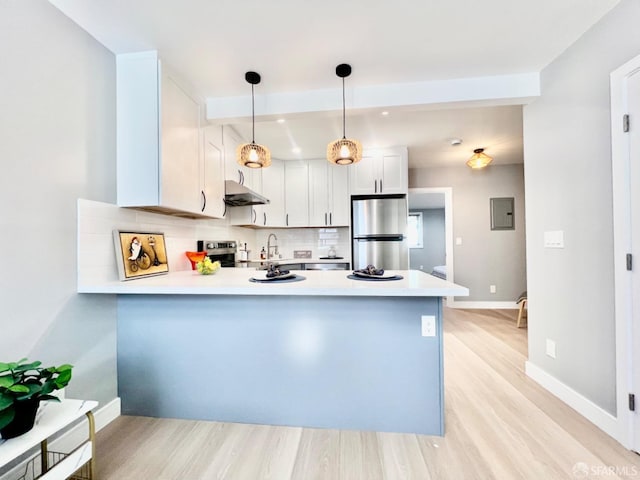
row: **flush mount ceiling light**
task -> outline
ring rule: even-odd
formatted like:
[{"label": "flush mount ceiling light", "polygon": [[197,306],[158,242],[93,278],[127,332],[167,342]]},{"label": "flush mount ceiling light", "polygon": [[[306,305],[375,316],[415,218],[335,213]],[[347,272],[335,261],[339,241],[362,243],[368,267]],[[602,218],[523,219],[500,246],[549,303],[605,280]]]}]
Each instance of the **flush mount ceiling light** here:
[{"label": "flush mount ceiling light", "polygon": [[271,165],[271,158],[270,151],[265,147],[255,143],[255,119],[254,96],[254,85],[260,84],[261,78],[258,73],[249,71],[245,75],[245,80],[251,85],[252,99],[252,139],[251,143],[239,145],[236,152],[237,161],[240,165],[251,168],[264,168]]},{"label": "flush mount ceiling light", "polygon": [[493,158],[485,154],[483,148],[479,148],[474,150],[474,155],[465,163],[473,169],[479,169],[483,168],[487,166],[492,162]]},{"label": "flush mount ceiling light", "polygon": [[328,144],[327,151],[327,158],[329,162],[340,165],[347,165],[359,162],[362,157],[362,147],[359,141],[346,138],[345,127],[346,122],[345,105],[345,83],[344,79],[351,74],[351,66],[347,64],[341,64],[336,67],[336,75],[342,79],[343,121],[343,137]]}]

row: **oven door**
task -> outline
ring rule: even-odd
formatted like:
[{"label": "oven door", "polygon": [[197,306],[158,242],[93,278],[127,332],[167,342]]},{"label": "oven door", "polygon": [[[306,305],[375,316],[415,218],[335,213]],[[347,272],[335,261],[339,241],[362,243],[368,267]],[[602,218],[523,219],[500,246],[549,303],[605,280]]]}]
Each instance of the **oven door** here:
[{"label": "oven door", "polygon": [[212,262],[216,261],[220,261],[222,267],[235,267],[235,254],[231,253],[224,254],[214,254],[208,255]]}]

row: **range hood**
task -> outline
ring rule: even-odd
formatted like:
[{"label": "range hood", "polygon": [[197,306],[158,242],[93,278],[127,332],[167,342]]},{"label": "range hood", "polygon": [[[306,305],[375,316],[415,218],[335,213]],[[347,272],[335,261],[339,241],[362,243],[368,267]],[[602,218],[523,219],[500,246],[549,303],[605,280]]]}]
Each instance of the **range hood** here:
[{"label": "range hood", "polygon": [[225,203],[230,206],[237,206],[260,205],[269,204],[270,202],[268,199],[233,180],[225,180]]}]

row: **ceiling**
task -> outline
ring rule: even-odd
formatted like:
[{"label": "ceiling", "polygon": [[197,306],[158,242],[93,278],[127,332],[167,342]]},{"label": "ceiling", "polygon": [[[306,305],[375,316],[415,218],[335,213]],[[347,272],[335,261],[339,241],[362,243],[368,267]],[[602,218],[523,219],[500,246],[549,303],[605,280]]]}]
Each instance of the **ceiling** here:
[{"label": "ceiling", "polygon": [[[541,0],[533,1],[493,0],[395,0],[328,0],[313,3],[296,0],[135,0],[49,0],[115,54],[157,49],[161,58],[188,81],[201,96],[209,98],[235,97],[250,105],[250,89],[243,76],[248,69],[260,72],[263,81],[256,88],[256,96],[335,89],[338,96],[341,83],[335,74],[335,65],[345,62],[353,65],[353,74],[345,80],[349,89],[423,82],[454,82],[458,79],[481,78],[539,72],[620,1],[616,0]],[[485,147],[497,164],[522,162],[522,110],[519,105],[496,101],[497,108],[488,101],[482,107],[457,104],[420,107],[385,105],[386,117],[376,108],[351,112],[347,101],[347,136],[360,139],[365,147],[408,145],[411,167],[459,164],[468,158],[474,148]],[[276,117],[259,118],[256,128],[256,141],[270,147],[275,158],[323,158],[328,142],[341,136],[341,112],[334,108],[326,112],[282,116],[286,123],[276,123]],[[234,124],[245,138],[250,139],[250,120]],[[453,148],[449,141],[456,136],[464,142]],[[301,153],[292,153],[294,147],[300,147]]]}]

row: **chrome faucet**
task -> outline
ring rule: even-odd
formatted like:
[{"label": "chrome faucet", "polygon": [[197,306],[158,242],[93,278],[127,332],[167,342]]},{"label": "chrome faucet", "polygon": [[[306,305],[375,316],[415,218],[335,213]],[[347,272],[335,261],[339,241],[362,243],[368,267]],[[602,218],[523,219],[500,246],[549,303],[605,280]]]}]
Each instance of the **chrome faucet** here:
[{"label": "chrome faucet", "polygon": [[[272,247],[271,242],[271,237],[273,237],[274,241],[277,242],[277,238],[275,234],[271,233],[270,233],[268,237],[267,244],[267,259],[273,258],[276,255],[278,255],[278,247],[276,242]],[[274,248],[274,252],[272,254],[271,249]]]}]

